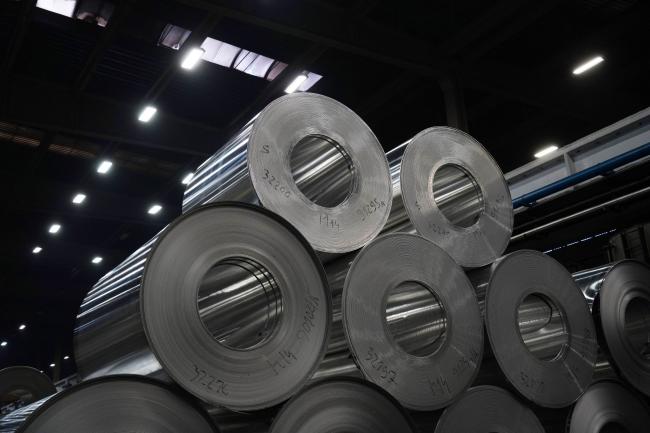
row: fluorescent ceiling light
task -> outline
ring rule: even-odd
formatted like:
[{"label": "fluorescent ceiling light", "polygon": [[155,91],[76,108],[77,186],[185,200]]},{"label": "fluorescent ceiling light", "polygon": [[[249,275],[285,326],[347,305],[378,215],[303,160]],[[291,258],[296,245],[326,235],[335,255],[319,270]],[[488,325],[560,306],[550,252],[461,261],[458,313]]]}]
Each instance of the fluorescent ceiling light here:
[{"label": "fluorescent ceiling light", "polygon": [[6,342],[8,341],[3,341],[0,343],[0,347],[6,347],[8,343]]},{"label": "fluorescent ceiling light", "polygon": [[294,79],[285,90],[285,93],[292,93],[296,91],[304,81],[306,81],[308,77],[305,73],[303,73],[294,78]]},{"label": "fluorescent ceiling light", "polygon": [[93,265],[94,264],[98,264],[102,262],[103,260],[103,258],[99,256],[95,256],[92,260]]},{"label": "fluorescent ceiling light", "polygon": [[24,324],[20,324],[22,325],[19,325],[18,329],[21,331],[25,329],[26,329],[26,325]]},{"label": "fluorescent ceiling light", "polygon": [[573,70],[573,74],[575,75],[579,75],[589,70],[604,61],[604,58],[601,56],[597,56],[593,58],[578,66]]},{"label": "fluorescent ceiling light", "polygon": [[113,164],[111,161],[105,160],[99,164],[97,168],[97,172],[101,174],[105,174],[109,172],[111,169]]},{"label": "fluorescent ceiling light", "polygon": [[39,254],[42,250],[42,247],[38,246],[37,246],[35,247],[34,247],[32,251],[34,255],[35,254]]},{"label": "fluorescent ceiling light", "polygon": [[85,201],[86,197],[86,195],[82,193],[79,193],[75,195],[72,201],[75,204],[81,204]]},{"label": "fluorescent ceiling light", "polygon": [[205,52],[205,50],[201,48],[195,48],[190,49],[184,57],[181,66],[184,69],[189,70],[194,69],[202,58]]},{"label": "fluorescent ceiling light", "polygon": [[559,147],[555,145],[551,145],[542,149],[536,153],[534,155],[535,158],[541,158],[551,153],[555,152],[558,148]]},{"label": "fluorescent ceiling light", "polygon": [[54,368],[56,364],[55,363],[51,363],[49,366],[52,368]]},{"label": "fluorescent ceiling light", "polygon": [[144,123],[148,122],[154,117],[157,112],[157,108],[156,108],[152,106],[146,106],[139,115],[138,120]]},{"label": "fluorescent ceiling light", "polygon": [[64,360],[68,360],[70,357],[67,355],[63,357]]},{"label": "fluorescent ceiling light", "polygon": [[188,173],[182,180],[182,184],[187,185],[190,183],[194,176],[194,173]]},{"label": "fluorescent ceiling light", "polygon": [[52,12],[69,17],[72,17],[77,4],[77,0],[37,0],[36,7]]},{"label": "fluorescent ceiling light", "polygon": [[52,234],[55,234],[59,232],[61,228],[61,225],[57,223],[55,223],[51,225],[48,231]]},{"label": "fluorescent ceiling light", "polygon": [[149,208],[148,213],[152,215],[158,214],[162,209],[162,206],[158,205],[159,204],[154,204]]}]

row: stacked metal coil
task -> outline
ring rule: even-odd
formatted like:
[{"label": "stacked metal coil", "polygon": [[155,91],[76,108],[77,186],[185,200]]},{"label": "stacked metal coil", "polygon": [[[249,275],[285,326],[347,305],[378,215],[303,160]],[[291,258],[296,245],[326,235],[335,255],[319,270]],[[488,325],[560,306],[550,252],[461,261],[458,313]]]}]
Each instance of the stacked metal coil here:
[{"label": "stacked metal coil", "polygon": [[48,376],[36,369],[26,366],[14,366],[0,370],[0,406],[4,407],[11,404],[15,408],[24,406],[56,393],[56,388]]}]

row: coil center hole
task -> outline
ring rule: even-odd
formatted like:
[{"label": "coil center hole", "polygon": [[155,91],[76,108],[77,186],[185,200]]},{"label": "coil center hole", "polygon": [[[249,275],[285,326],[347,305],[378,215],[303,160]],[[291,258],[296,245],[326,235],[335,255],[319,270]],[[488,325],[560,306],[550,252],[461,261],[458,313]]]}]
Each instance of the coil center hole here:
[{"label": "coil center hole", "polygon": [[528,350],[541,361],[552,361],[562,356],[569,343],[569,336],[563,313],[550,298],[540,293],[534,293],[525,297],[518,308],[517,316],[519,333]]},{"label": "coil center hole", "polygon": [[447,317],[444,306],[433,290],[418,282],[412,281],[405,281],[398,285],[389,292],[387,297],[384,316],[389,331],[393,339],[405,352],[414,356],[425,357],[436,353],[444,343],[447,324]]},{"label": "coil center hole", "polygon": [[646,362],[650,362],[650,301],[642,297],[634,297],[627,305],[625,311],[625,321],[624,325],[625,335],[629,343],[637,354]]},{"label": "coil center hole", "polygon": [[282,297],[278,284],[270,271],[257,261],[242,257],[232,257],[220,261],[207,271],[199,287],[197,298],[197,307],[200,319],[208,332],[217,342],[231,349],[240,350],[250,350],[262,344],[269,339],[278,324],[282,314]]},{"label": "coil center hole", "polygon": [[293,148],[290,155],[290,168],[295,183],[299,190],[312,202],[322,207],[333,208],[343,203],[350,195],[354,188],[356,175],[354,165],[350,156],[338,142],[328,137],[322,135],[312,134],[301,139]]},{"label": "coil center hole", "polygon": [[630,433],[630,431],[626,427],[621,424],[617,422],[609,422],[605,424],[598,430],[598,433]]},{"label": "coil center hole", "polygon": [[474,177],[466,170],[460,166],[455,164],[445,164],[438,168],[433,176],[432,189],[433,197],[437,207],[447,220],[452,224],[460,227],[467,228],[475,224],[479,219],[484,210],[484,203],[482,191]]}]

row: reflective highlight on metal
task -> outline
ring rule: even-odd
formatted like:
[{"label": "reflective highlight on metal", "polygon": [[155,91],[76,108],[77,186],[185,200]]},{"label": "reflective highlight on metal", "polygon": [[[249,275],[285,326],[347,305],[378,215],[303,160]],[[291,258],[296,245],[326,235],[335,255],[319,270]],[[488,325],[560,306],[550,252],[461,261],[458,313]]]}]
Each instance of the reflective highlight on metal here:
[{"label": "reflective highlight on metal", "polygon": [[516,399],[508,392],[500,388],[492,386],[478,386],[470,389],[462,395],[460,399],[445,410],[438,422],[435,429],[435,433],[449,433],[466,432],[481,433],[504,432],[531,433],[544,433],[545,431],[540,422],[532,411]]},{"label": "reflective highlight on metal", "polygon": [[204,203],[227,200],[235,200],[262,205],[285,218],[300,231],[317,251],[327,253],[345,253],[359,249],[369,242],[381,231],[390,213],[391,201],[391,188],[388,164],[381,146],[368,126],[352,111],[343,105],[325,96],[303,92],[280,97],[271,103],[215,154],[199,167],[185,192],[183,204],[184,212]]},{"label": "reflective highlight on metal", "polygon": [[485,323],[492,350],[501,370],[511,384],[526,398],[541,406],[554,408],[565,407],[576,401],[592,381],[597,354],[596,331],[586,301],[566,269],[554,259],[540,252],[529,250],[520,250],[502,257],[489,268],[489,279],[486,284],[485,311]]},{"label": "reflective highlight on metal", "polygon": [[409,416],[393,398],[378,387],[368,382],[350,378],[343,378],[317,382],[307,387],[286,404],[279,412],[272,425],[270,433],[319,433],[342,432],[369,433],[415,433],[416,430]]},{"label": "reflective highlight on metal", "polygon": [[171,378],[186,390],[203,401],[239,410],[251,410],[270,407],[288,399],[313,375],[325,352],[331,313],[331,304],[325,275],[317,256],[303,237],[282,218],[260,207],[245,204],[220,203],[202,206],[180,217],[97,284],[89,293],[81,307],[75,332],[75,351],[80,372],[86,377],[120,373],[132,373]]},{"label": "reflective highlight on metal", "polygon": [[634,387],[650,397],[650,268],[647,264],[633,260],[625,260],[619,262],[573,274],[574,278],[587,299],[591,301],[594,318],[604,338],[602,345],[608,360],[612,361],[618,372]]},{"label": "reflective highlight on metal", "polygon": [[639,397],[615,381],[601,381],[591,385],[575,405],[568,421],[567,433],[617,432],[636,433],[646,433],[650,424],[650,414],[646,405]]},{"label": "reflective highlight on metal", "polygon": [[366,378],[385,389],[407,408],[417,410],[431,410],[444,407],[469,387],[477,373],[483,353],[483,327],[479,308],[473,288],[463,271],[447,253],[430,241],[418,235],[395,233],[379,237],[357,255],[348,274],[342,298],[344,327],[349,344],[356,361]]},{"label": "reflective highlight on metal", "polygon": [[390,164],[393,187],[394,206],[384,231],[397,231],[416,232],[440,246],[460,265],[467,268],[489,265],[504,252],[512,235],[513,215],[511,197],[506,181],[497,163],[482,145],[466,133],[449,127],[434,127],[422,131],[410,140],[387,154]]},{"label": "reflective highlight on metal", "polygon": [[5,368],[0,370],[0,406],[15,402],[19,402],[19,406],[24,406],[56,393],[56,388],[48,376],[31,367],[25,366],[16,366]]},{"label": "reflective highlight on metal", "polygon": [[0,420],[0,433],[108,433],[137,431],[141,433],[174,433],[181,432],[204,433],[217,433],[218,431],[209,418],[198,406],[175,391],[159,382],[139,376],[114,376],[107,378],[95,379],[88,381],[21,409]]}]

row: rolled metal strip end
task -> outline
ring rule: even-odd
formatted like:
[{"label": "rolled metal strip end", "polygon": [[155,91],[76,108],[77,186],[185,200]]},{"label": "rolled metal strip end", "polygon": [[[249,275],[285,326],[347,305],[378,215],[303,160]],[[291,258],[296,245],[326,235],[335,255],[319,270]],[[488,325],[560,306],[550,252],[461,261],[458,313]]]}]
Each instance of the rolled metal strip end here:
[{"label": "rolled metal strip end", "polygon": [[507,255],[494,264],[488,285],[485,304],[485,321],[490,344],[500,368],[508,380],[522,396],[543,407],[556,408],[565,407],[576,401],[591,383],[597,358],[597,344],[595,327],[586,300],[568,272],[561,264],[545,254],[530,250],[520,250]]},{"label": "rolled metal strip end", "polygon": [[390,395],[374,384],[354,378],[340,378],[321,381],[307,387],[286,404],[281,410],[273,422],[270,433],[327,433],[332,431],[363,433],[413,433],[417,431],[408,414]]},{"label": "rolled metal strip end", "polygon": [[634,433],[639,433],[647,431],[650,424],[650,413],[646,404],[634,393],[615,381],[606,380],[593,383],[576,403],[568,420],[568,433],[583,433],[617,431],[622,431]]},{"label": "rolled metal strip end", "polygon": [[304,385],[317,369],[326,351],[331,317],[331,301],[323,268],[310,245],[288,222],[270,211],[256,206],[224,202],[199,207],[177,219],[159,238],[146,262],[140,297],[142,321],[150,348],[167,374],[186,390],[203,401],[241,411],[268,408],[287,400]]},{"label": "rolled metal strip end", "polygon": [[388,162],[380,144],[371,130],[356,113],[333,99],[313,93],[299,93],[282,96],[267,106],[254,122],[248,145],[248,168],[253,186],[262,205],[284,217],[300,231],[317,251],[327,253],[344,253],[356,250],[364,246],[380,233],[389,216],[392,197],[392,187]]},{"label": "rolled metal strip end", "polygon": [[478,304],[471,284],[463,271],[447,253],[430,241],[418,235],[396,233],[379,237],[357,255],[347,276],[343,294],[343,320],[345,332],[353,355],[365,377],[383,388],[407,408],[422,411],[438,409],[447,405],[468,388],[477,374],[482,358],[484,341],[483,327]]},{"label": "rolled metal strip end", "polygon": [[487,433],[505,431],[523,433],[544,433],[544,428],[532,410],[521,403],[508,392],[500,388],[492,386],[478,386],[470,389],[456,402],[444,411],[435,428],[435,433],[476,432]]},{"label": "rolled metal strip end", "polygon": [[459,265],[468,268],[480,267],[490,264],[504,252],[512,235],[513,213],[510,192],[502,172],[495,160],[481,144],[468,134],[450,127],[433,127],[422,131],[413,138],[404,151],[400,172],[400,182],[402,197],[408,215],[418,233],[439,245],[453,257]]}]

